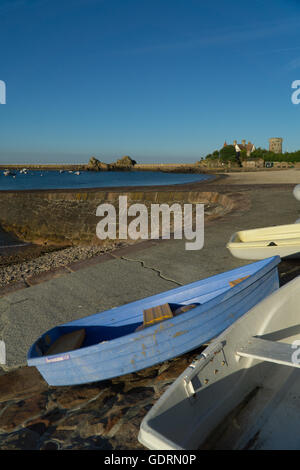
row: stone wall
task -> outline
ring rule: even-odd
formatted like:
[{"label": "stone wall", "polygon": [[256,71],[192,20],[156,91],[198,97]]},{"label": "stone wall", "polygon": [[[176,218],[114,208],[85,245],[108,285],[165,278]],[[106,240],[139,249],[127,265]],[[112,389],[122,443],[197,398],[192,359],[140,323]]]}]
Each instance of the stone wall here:
[{"label": "stone wall", "polygon": [[193,168],[197,168],[199,165],[196,163],[167,163],[169,164],[163,163],[155,163],[151,164],[135,164],[134,167],[135,170],[144,170],[154,171],[163,170],[165,171],[178,169]]},{"label": "stone wall", "polygon": [[0,192],[0,224],[4,230],[13,232],[22,240],[36,243],[69,244],[99,244],[104,243],[96,237],[96,227],[101,218],[96,216],[96,210],[99,205],[108,202],[114,204],[118,213],[119,201],[119,195],[126,195],[128,199],[128,206],[135,203],[143,203],[149,208],[151,204],[173,203],[177,202],[182,205],[186,203],[201,203],[213,205],[217,205],[221,211],[230,211],[234,205],[234,201],[229,197],[216,192],[184,191],[173,190],[167,191],[129,191],[124,193],[100,191],[81,191],[75,192],[59,190],[55,191]]}]

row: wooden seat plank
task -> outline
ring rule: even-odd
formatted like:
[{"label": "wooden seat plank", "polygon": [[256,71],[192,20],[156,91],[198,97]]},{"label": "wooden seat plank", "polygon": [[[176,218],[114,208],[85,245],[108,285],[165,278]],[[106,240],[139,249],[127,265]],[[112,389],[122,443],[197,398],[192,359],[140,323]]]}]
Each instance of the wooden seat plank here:
[{"label": "wooden seat plank", "polygon": [[173,314],[169,304],[167,303],[165,304],[149,308],[144,310],[143,313],[144,320],[143,325],[145,327],[150,326],[154,324],[173,317]]}]

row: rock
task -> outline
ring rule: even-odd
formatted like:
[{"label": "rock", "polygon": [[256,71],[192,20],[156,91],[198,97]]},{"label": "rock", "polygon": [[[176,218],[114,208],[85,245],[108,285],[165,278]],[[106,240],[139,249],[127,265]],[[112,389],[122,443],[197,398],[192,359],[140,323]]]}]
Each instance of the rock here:
[{"label": "rock", "polygon": [[65,416],[66,412],[65,410],[61,410],[57,408],[55,408],[45,414],[43,414],[35,419],[26,422],[26,427],[32,429],[36,431],[36,427],[41,428],[44,426],[46,429],[50,426],[59,421]]},{"label": "rock", "polygon": [[55,441],[47,441],[43,443],[39,450],[59,450],[61,448],[59,443]]},{"label": "rock", "polygon": [[87,166],[86,169],[92,171],[107,171],[110,169],[110,165],[100,161],[94,157],[91,157]]},{"label": "rock", "polygon": [[8,435],[1,436],[1,451],[6,450],[38,450],[38,443],[40,439],[40,435],[32,431],[26,429],[15,433]]},{"label": "rock", "polygon": [[126,394],[120,396],[118,401],[118,405],[121,406],[130,406],[134,405],[138,403],[141,403],[148,399],[153,397],[154,393],[154,391],[152,387],[135,387],[127,392]]},{"label": "rock", "polygon": [[100,435],[106,437],[111,437],[115,435],[123,422],[124,416],[129,408],[122,408],[114,407],[113,409],[108,411],[107,416],[103,418],[97,415],[94,416],[87,421],[84,426],[80,427],[80,437],[87,438],[91,436]]},{"label": "rock", "polygon": [[0,376],[0,402],[3,402],[21,397],[27,397],[33,394],[44,391],[48,390],[48,386],[47,384],[39,373],[36,368],[32,367],[23,367],[18,369],[17,369]]},{"label": "rock", "polygon": [[133,449],[145,449],[138,441],[137,437],[138,435],[140,424],[142,420],[147,412],[147,410],[143,407],[138,410],[133,417],[123,422],[118,430],[118,434],[114,436],[110,441],[116,450]]},{"label": "rock", "polygon": [[185,369],[189,365],[189,361],[187,359],[183,359],[180,361],[175,361],[170,364],[168,368],[164,369],[163,368],[157,377],[156,376],[155,383],[163,382],[167,380],[173,380],[179,376]]},{"label": "rock", "polygon": [[14,430],[21,426],[24,427],[25,423],[31,418],[36,417],[43,413],[46,407],[47,402],[47,398],[46,394],[39,394],[39,395],[31,397],[29,399],[20,401],[12,404],[5,408],[1,415],[0,425],[0,429],[5,432],[10,432]]},{"label": "rock", "polygon": [[130,169],[133,168],[136,163],[136,161],[132,159],[132,158],[128,156],[125,156],[120,159],[116,161],[113,165],[113,167],[122,168],[122,169],[126,168]]},{"label": "rock", "polygon": [[62,407],[66,409],[75,409],[79,408],[90,401],[94,399],[104,391],[100,389],[102,388],[91,386],[86,386],[84,387],[67,387],[60,390],[56,390],[52,395],[52,399],[58,404]]},{"label": "rock", "polygon": [[95,419],[96,422],[92,423],[86,423],[82,428],[80,431],[80,436],[84,439],[97,435],[103,435],[105,431],[105,425],[103,421],[99,421],[99,420],[100,419],[96,418]]},{"label": "rock", "polygon": [[71,445],[68,447],[64,447],[65,450],[71,449],[74,450],[109,450],[113,449],[109,441],[99,436],[95,436],[95,437],[84,439],[79,438],[73,439]]}]

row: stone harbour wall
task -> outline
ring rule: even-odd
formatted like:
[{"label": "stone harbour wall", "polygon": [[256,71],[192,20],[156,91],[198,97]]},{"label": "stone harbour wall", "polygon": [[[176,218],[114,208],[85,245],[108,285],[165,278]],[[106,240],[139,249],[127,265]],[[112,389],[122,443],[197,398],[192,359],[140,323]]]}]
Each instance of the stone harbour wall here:
[{"label": "stone harbour wall", "polygon": [[[98,239],[96,232],[96,227],[101,218],[95,215],[97,208],[100,204],[109,203],[115,205],[118,221],[119,195],[127,196],[127,206],[137,203],[145,204],[149,210],[152,204],[167,204],[180,203],[181,205],[189,203],[205,203],[206,214],[213,215],[230,211],[234,206],[235,202],[230,196],[213,191],[183,191],[174,190],[162,191],[157,190],[120,192],[96,190],[90,191],[66,191],[62,190],[50,191],[38,191],[0,192],[0,224],[4,230],[12,232],[22,240],[29,242],[77,245],[103,244],[103,241]],[[213,206],[213,211],[208,209]]]}]

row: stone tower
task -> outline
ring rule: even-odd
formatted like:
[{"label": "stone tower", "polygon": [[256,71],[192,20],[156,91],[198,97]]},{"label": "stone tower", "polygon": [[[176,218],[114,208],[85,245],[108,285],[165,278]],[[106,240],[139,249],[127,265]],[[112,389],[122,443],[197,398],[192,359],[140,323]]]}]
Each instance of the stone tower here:
[{"label": "stone tower", "polygon": [[269,151],[271,151],[275,153],[282,153],[282,145],[283,139],[281,138],[270,138],[269,141]]}]

